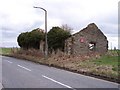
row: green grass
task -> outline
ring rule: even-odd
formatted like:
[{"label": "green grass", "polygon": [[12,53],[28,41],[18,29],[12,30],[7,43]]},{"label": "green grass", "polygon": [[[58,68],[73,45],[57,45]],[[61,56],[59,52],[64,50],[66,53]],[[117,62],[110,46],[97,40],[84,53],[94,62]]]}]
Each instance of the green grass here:
[{"label": "green grass", "polygon": [[93,61],[95,64],[100,65],[109,65],[116,66],[117,65],[118,67],[118,58],[120,58],[120,56],[102,56],[102,57]]},{"label": "green grass", "polygon": [[0,48],[0,54],[10,54],[11,53],[11,49],[13,48]]},{"label": "green grass", "polygon": [[94,63],[98,65],[107,65],[118,66],[118,62],[120,62],[120,50],[109,50],[107,54],[100,57],[100,58],[93,60]]},{"label": "green grass", "polygon": [[94,64],[99,65],[110,66],[114,67],[111,69],[114,71],[118,71],[119,68],[118,67],[119,64],[118,63],[120,62],[120,58],[119,60],[120,56],[103,56],[100,58],[92,61]]}]

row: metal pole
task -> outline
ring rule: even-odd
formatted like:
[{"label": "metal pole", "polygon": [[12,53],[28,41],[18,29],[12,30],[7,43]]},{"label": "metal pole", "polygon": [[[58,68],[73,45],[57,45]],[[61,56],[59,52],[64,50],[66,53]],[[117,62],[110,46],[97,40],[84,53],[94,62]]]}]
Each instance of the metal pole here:
[{"label": "metal pole", "polygon": [[45,12],[45,59],[47,59],[48,55],[48,49],[47,36],[47,10],[41,7],[35,7],[33,8],[38,8],[44,10]]},{"label": "metal pole", "polygon": [[47,36],[47,11],[45,9],[45,56],[47,60],[48,54],[48,49]]}]

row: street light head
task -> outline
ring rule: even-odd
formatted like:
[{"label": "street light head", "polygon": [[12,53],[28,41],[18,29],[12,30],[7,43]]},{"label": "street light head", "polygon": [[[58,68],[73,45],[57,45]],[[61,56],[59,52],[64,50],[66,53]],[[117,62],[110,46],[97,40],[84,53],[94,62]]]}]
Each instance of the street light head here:
[{"label": "street light head", "polygon": [[45,9],[41,7],[37,7],[33,6],[33,8],[38,8],[44,10],[46,12],[47,12],[46,9]]},{"label": "street light head", "polygon": [[39,8],[34,6],[33,6],[33,8]]}]

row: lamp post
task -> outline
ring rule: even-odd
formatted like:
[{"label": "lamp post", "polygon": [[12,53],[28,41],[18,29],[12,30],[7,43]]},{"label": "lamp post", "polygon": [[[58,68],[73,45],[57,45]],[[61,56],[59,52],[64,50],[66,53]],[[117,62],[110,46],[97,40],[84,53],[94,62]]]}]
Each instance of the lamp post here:
[{"label": "lamp post", "polygon": [[47,36],[47,10],[41,7],[35,7],[35,6],[32,8],[38,8],[43,10],[44,12],[45,10],[45,59],[47,59],[48,55],[48,49]]}]

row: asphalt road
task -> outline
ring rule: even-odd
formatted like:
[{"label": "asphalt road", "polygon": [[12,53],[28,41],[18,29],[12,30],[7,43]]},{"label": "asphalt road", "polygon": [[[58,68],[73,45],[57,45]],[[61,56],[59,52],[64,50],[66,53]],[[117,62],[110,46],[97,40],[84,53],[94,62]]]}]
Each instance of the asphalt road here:
[{"label": "asphalt road", "polygon": [[95,78],[78,74],[63,70],[38,64],[28,61],[26,61],[9,57],[2,56],[2,83],[5,89],[6,88],[67,88],[75,90],[73,89],[78,88],[118,88],[118,84],[116,83],[111,82]]}]

